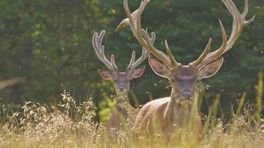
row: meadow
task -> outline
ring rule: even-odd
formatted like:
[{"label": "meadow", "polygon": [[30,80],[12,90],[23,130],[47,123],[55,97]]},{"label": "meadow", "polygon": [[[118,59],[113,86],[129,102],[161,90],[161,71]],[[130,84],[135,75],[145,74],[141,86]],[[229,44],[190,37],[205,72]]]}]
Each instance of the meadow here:
[{"label": "meadow", "polygon": [[263,73],[259,73],[259,82],[256,85],[257,95],[255,99],[257,104],[247,104],[245,99],[247,94],[245,92],[240,99],[239,105],[232,113],[232,119],[225,124],[222,118],[217,118],[216,114],[220,112],[219,107],[219,96],[216,95],[214,103],[211,107],[208,115],[204,115],[204,121],[202,135],[194,135],[188,126],[174,132],[169,137],[160,133],[156,133],[151,137],[143,134],[136,137],[137,141],[133,135],[132,128],[119,130],[114,133],[110,132],[104,123],[100,123],[95,120],[96,112],[96,108],[91,97],[80,103],[76,103],[75,99],[65,90],[61,95],[61,100],[58,104],[50,105],[31,102],[26,102],[20,111],[10,113],[7,106],[3,105],[1,107],[0,147],[7,148],[15,148],[19,147],[23,148],[38,147],[85,147],[89,148],[98,147],[169,147],[192,148],[192,147],[211,148],[259,148],[263,146],[264,142],[264,120],[261,115],[263,91]]}]

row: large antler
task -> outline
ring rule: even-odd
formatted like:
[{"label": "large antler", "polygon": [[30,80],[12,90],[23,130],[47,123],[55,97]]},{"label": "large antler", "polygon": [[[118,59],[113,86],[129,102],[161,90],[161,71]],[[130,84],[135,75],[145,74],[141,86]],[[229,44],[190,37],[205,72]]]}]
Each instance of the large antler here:
[{"label": "large antler", "polygon": [[97,56],[100,60],[102,62],[111,70],[113,71],[117,71],[118,69],[118,67],[116,65],[114,55],[111,55],[111,62],[105,57],[105,53],[104,51],[105,49],[103,45],[102,46],[102,42],[106,32],[104,31],[106,30],[102,30],[100,34],[99,33],[99,36],[97,32],[94,33],[92,40],[92,44]]},{"label": "large antler", "polygon": [[176,66],[180,65],[174,58],[168,46],[167,41],[165,41],[167,52],[168,55],[165,54],[156,48],[154,46],[151,41],[151,39],[148,34],[147,31],[141,28],[141,16],[143,12],[143,11],[150,0],[143,0],[140,5],[140,7],[131,14],[128,3],[128,0],[124,0],[124,7],[127,18],[122,21],[118,26],[116,30],[120,30],[120,28],[126,26],[130,26],[131,31],[132,29],[133,34],[139,42],[145,49],[150,51],[155,57],[161,61],[168,67]]},{"label": "large antler", "polygon": [[[244,11],[241,15],[240,13],[236,6],[233,2],[232,0],[222,0],[229,12],[231,14],[233,18],[232,31],[230,36],[228,40],[227,39],[226,31],[225,30],[220,20],[220,24],[223,38],[223,42],[221,47],[216,50],[215,51],[208,54],[208,51],[210,47],[208,49],[206,48],[201,56],[195,61],[190,64],[192,64],[201,68],[216,60],[220,57],[225,53],[231,49],[234,44],[237,40],[241,33],[244,27],[250,23],[254,20],[255,16],[248,20],[246,20],[246,18],[248,11],[248,0],[245,0],[245,6]],[[207,44],[210,46],[211,42]]]},{"label": "large antler", "polygon": [[[131,69],[135,69],[137,67],[149,57],[150,53],[150,52],[143,47],[142,49],[142,53],[140,58],[138,58],[135,62],[135,54],[136,54],[134,50],[132,53],[132,54],[130,62],[127,68],[128,70]],[[151,36],[151,43],[154,44],[156,37],[155,33],[152,33]]]},{"label": "large antler", "polygon": [[[219,48],[213,52],[209,53],[210,48],[211,46],[212,40],[210,39],[206,47],[203,52],[198,59],[191,63],[190,64],[200,68],[203,67],[222,56],[225,53],[230,50],[241,33],[244,27],[245,26],[250,23],[254,20],[255,16],[248,20],[246,18],[248,11],[248,0],[245,0],[245,5],[244,12],[241,14],[232,0],[221,0],[225,5],[233,18],[232,32],[228,40],[227,35],[221,21],[220,21],[221,30],[223,38],[223,42],[220,48]],[[141,28],[141,16],[143,11],[150,0],[143,0],[141,3],[139,8],[131,14],[129,8],[127,0],[124,0],[124,4],[125,12],[128,18],[125,19],[118,25],[117,30],[119,30],[123,27],[130,26],[131,30],[132,30],[133,34],[143,47],[150,51],[153,55],[161,61],[168,66],[176,66],[181,65],[174,58],[168,45],[166,40],[165,43],[167,51],[167,55],[155,48],[150,42],[151,41],[147,31]]]}]

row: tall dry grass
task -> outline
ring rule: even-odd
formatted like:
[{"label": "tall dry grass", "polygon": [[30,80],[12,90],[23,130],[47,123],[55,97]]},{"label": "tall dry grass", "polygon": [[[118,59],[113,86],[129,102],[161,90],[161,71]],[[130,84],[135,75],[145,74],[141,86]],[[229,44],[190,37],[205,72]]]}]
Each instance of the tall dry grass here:
[{"label": "tall dry grass", "polygon": [[7,148],[53,147],[85,147],[89,148],[96,147],[152,147],[173,147],[190,148],[194,147],[209,148],[259,148],[264,146],[264,121],[261,116],[261,112],[263,109],[263,73],[259,73],[259,80],[256,86],[257,95],[256,98],[256,104],[249,108],[245,105],[246,93],[243,94],[237,108],[233,113],[233,118],[229,123],[224,124],[222,119],[216,118],[218,104],[220,96],[216,96],[215,102],[212,106],[208,115],[204,123],[202,135],[196,136],[190,128],[183,128],[172,133],[168,136],[160,133],[156,133],[152,136],[146,135],[141,135],[133,136],[132,128],[111,132],[102,124],[98,124],[94,119],[96,109],[91,99],[88,99],[80,104],[76,103],[74,98],[66,91],[62,93],[62,100],[57,106],[51,106],[30,102],[26,102],[21,111],[15,113],[10,116],[4,116],[8,109],[3,105],[1,111],[2,116],[0,128],[0,147]]}]

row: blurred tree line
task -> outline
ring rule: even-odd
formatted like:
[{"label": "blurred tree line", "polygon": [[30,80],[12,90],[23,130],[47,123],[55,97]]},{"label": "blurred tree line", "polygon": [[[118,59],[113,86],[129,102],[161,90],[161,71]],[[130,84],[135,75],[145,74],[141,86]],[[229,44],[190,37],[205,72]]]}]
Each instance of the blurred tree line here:
[{"label": "blurred tree line", "polygon": [[[47,103],[54,102],[61,98],[60,94],[64,89],[69,90],[72,95],[81,100],[87,97],[94,97],[96,101],[113,94],[114,90],[111,84],[101,79],[97,72],[97,68],[106,68],[97,58],[91,44],[92,34],[97,31],[106,30],[107,34],[104,41],[107,56],[115,54],[117,63],[120,69],[125,69],[130,59],[132,50],[136,50],[138,57],[141,53],[141,48],[128,28],[116,33],[115,28],[125,16],[123,8],[122,0],[44,0],[0,0],[0,81],[18,76],[26,78],[26,82],[6,88],[0,92],[1,103],[20,103],[26,100],[30,100]],[[152,0],[146,9],[142,19],[143,26],[156,33],[157,37],[155,44],[159,49],[164,49],[164,40],[167,39],[177,60],[183,63],[187,63],[197,58],[201,53],[209,38],[213,38],[212,51],[221,45],[222,39],[218,19],[221,19],[228,33],[230,33],[232,22],[232,18],[220,0],[183,0]],[[256,20],[246,28],[232,50],[225,55],[225,61],[218,74],[204,83],[207,84],[206,98],[212,103],[215,93],[220,93],[223,108],[230,107],[230,102],[240,97],[241,92],[247,91],[249,99],[255,97],[255,85],[257,81],[257,73],[263,71],[264,67],[264,0],[249,0],[250,10],[248,18],[256,14]],[[138,98],[140,105],[150,99],[169,95],[170,89],[167,81],[155,75],[145,61],[147,67],[145,75],[133,83],[131,94],[131,98]],[[139,6],[140,0],[130,0],[131,9],[135,10]],[[234,0],[238,7],[243,10],[244,2],[240,0]]]}]

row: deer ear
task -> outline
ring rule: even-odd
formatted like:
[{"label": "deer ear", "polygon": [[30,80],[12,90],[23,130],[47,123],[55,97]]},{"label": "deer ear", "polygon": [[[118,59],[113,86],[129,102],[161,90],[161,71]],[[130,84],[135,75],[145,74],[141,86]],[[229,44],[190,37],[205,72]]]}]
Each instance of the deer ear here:
[{"label": "deer ear", "polygon": [[137,68],[133,70],[132,71],[130,75],[131,80],[132,79],[135,79],[141,77],[143,74],[145,70],[145,66],[144,66]]},{"label": "deer ear", "polygon": [[224,60],[224,59],[222,56],[221,58],[207,65],[199,70],[199,78],[201,79],[208,78],[216,74],[222,65]]},{"label": "deer ear", "polygon": [[107,70],[98,69],[98,72],[100,76],[104,79],[108,80],[112,80],[113,76],[112,72],[111,72]]},{"label": "deer ear", "polygon": [[161,77],[168,78],[170,73],[170,70],[163,64],[157,60],[151,57],[150,58],[149,56],[148,61],[152,69],[155,73]]}]

